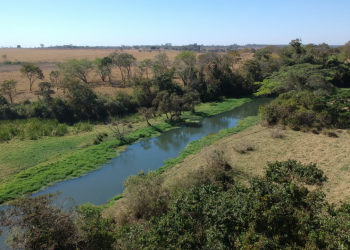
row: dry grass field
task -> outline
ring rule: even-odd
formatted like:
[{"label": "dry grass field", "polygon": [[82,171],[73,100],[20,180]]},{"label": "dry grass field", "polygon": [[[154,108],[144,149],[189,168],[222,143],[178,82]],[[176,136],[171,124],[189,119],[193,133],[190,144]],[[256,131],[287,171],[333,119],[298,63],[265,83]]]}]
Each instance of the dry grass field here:
[{"label": "dry grass field", "polygon": [[[265,128],[260,125],[256,125],[245,130],[230,136],[209,147],[202,149],[198,154],[190,156],[181,164],[174,167],[165,173],[167,185],[172,185],[178,181],[186,177],[190,171],[199,167],[205,163],[206,156],[213,150],[223,150],[225,156],[242,181],[245,181],[253,176],[262,175],[267,162],[282,161],[290,159],[294,159],[300,161],[305,164],[310,163],[316,163],[319,168],[323,170],[329,180],[324,184],[323,189],[327,195],[327,200],[331,202],[350,201],[350,148],[349,144],[350,136],[349,130],[339,130],[335,131],[339,137],[330,137],[323,134],[316,134],[300,132],[289,130],[282,130],[283,138],[271,138],[271,128]],[[245,153],[239,153],[233,149],[247,143],[253,146],[253,150]]]},{"label": "dry grass field", "polygon": [[[65,60],[74,58],[79,59],[88,58],[86,59],[92,60],[98,57],[103,57],[107,56],[111,53],[117,50],[111,49],[48,49],[0,49],[0,55],[7,55],[7,59],[13,62],[19,61],[20,62],[31,62],[35,63],[44,62],[56,62],[54,63],[65,61]],[[160,52],[156,51],[150,52],[146,51],[138,52],[138,50],[123,50],[123,52],[131,54],[138,60],[136,61],[141,61],[145,59],[152,58]],[[170,60],[173,61],[176,55],[181,52],[173,50],[168,50],[164,52],[166,52]],[[117,51],[122,52],[120,50]]]}]

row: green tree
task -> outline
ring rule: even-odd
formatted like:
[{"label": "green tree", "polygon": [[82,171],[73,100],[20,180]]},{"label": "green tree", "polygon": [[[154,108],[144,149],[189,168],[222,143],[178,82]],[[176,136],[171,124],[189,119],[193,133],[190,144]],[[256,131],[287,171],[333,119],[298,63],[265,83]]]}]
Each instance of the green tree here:
[{"label": "green tree", "polygon": [[[58,195],[50,194],[33,198],[27,197],[20,199],[9,204],[7,212],[2,214],[1,219],[1,226],[7,226],[13,235],[9,240],[9,245],[14,249],[45,249],[72,249],[76,249],[76,245],[79,241],[79,237],[76,226],[74,222],[72,211],[66,212],[61,208],[52,206],[52,202]],[[17,231],[19,227],[21,231]]]},{"label": "green tree", "polygon": [[152,69],[153,64],[154,64],[153,60],[149,59],[145,59],[140,63],[139,67],[142,71],[143,73],[143,70],[146,74],[146,77],[149,78],[149,70]]},{"label": "green tree", "polygon": [[120,71],[122,78],[123,83],[125,84],[127,80],[129,80],[131,76],[131,67],[135,64],[136,60],[136,58],[132,55],[128,53],[122,53],[114,52],[110,54],[113,64],[115,64],[118,68]]},{"label": "green tree", "polygon": [[0,88],[0,92],[5,95],[8,95],[11,103],[13,103],[13,96],[15,95],[16,91],[16,89],[17,81],[13,79],[9,79],[11,80],[6,80],[2,83]]},{"label": "green tree", "polygon": [[170,61],[166,53],[164,52],[162,52],[158,54],[154,57],[155,61],[154,63],[160,65],[159,69],[159,73],[161,74],[165,72],[168,68],[169,65],[170,67]]},{"label": "green tree", "polygon": [[95,65],[97,74],[98,74],[103,82],[105,82],[107,79],[108,77],[108,81],[111,82],[112,61],[113,60],[109,57],[105,57],[103,58],[97,58],[93,61]]},{"label": "green tree", "polygon": [[32,63],[24,63],[21,68],[20,71],[23,77],[27,77],[29,79],[30,87],[30,91],[32,91],[32,87],[34,83],[37,79],[43,79],[44,77],[44,76],[41,69],[37,66]]},{"label": "green tree", "polygon": [[49,76],[50,78],[51,84],[52,86],[57,88],[58,89],[61,85],[62,78],[61,77],[61,73],[58,71],[51,71]]},{"label": "green tree", "polygon": [[60,70],[66,77],[71,78],[77,78],[81,80],[85,83],[88,83],[88,77],[90,72],[94,69],[94,65],[93,62],[87,59],[70,59],[65,62],[59,63],[57,65]]},{"label": "green tree", "polygon": [[196,80],[196,74],[198,70],[195,67],[197,59],[196,58],[196,53],[192,51],[182,51],[180,54],[175,57],[174,65],[175,69],[175,73],[182,79],[183,83],[185,86],[190,84],[195,78]]},{"label": "green tree", "polygon": [[101,108],[102,103],[98,102],[98,97],[94,91],[89,88],[85,85],[80,84],[79,81],[72,81],[67,84],[67,88],[69,92],[68,101],[69,106],[73,111],[76,117],[80,119],[94,119],[105,116],[105,110]]},{"label": "green tree", "polygon": [[38,85],[40,94],[43,96],[45,102],[47,102],[51,101],[52,86],[50,82],[40,82]]},{"label": "green tree", "polygon": [[279,94],[288,92],[293,90],[298,91],[306,90],[313,91],[318,91],[323,90],[327,92],[331,91],[333,87],[331,83],[332,77],[334,73],[330,70],[322,69],[322,65],[312,65],[307,63],[305,64],[297,64],[297,65],[281,67],[279,71],[274,73],[268,78],[261,82],[254,83],[261,86],[255,94],[256,95],[275,94]]},{"label": "green tree", "polygon": [[298,38],[294,40],[293,40],[289,43],[293,48],[296,54],[301,54],[303,50],[302,49],[301,44],[302,46],[302,40]]}]

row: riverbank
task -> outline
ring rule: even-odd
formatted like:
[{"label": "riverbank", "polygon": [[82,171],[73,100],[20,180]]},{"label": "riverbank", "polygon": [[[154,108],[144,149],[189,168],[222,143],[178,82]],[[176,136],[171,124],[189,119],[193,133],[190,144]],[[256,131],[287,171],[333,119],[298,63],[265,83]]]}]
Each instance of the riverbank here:
[{"label": "riverbank", "polygon": [[[66,179],[76,178],[99,168],[109,160],[117,156],[118,154],[117,148],[123,145],[127,145],[142,139],[156,136],[165,131],[176,127],[164,122],[164,117],[159,117],[151,121],[152,127],[147,126],[146,122],[136,122],[132,124],[132,131],[126,135],[123,141],[117,140],[107,126],[97,126],[92,132],[57,138],[44,138],[37,141],[18,141],[14,140],[8,143],[2,152],[2,158],[6,155],[7,163],[2,165],[1,168],[11,170],[9,174],[4,178],[0,187],[0,203],[13,199],[24,194],[37,191],[44,187]],[[240,99],[227,99],[220,102],[202,104],[196,107],[196,112],[194,116],[188,112],[183,114],[184,119],[195,119],[220,113],[232,109],[252,100],[249,98],[242,98]],[[107,133],[108,135],[101,143],[93,146],[92,142],[97,133]],[[22,165],[26,158],[31,162],[31,165]],[[20,144],[22,150],[18,150]]]},{"label": "riverbank", "polygon": [[[259,117],[249,117],[240,121],[237,127],[222,130],[218,133],[205,136],[201,140],[192,142],[183,150],[177,158],[167,160],[165,166],[153,172],[149,178],[162,180],[160,190],[169,190],[170,193],[174,192],[185,183],[191,184],[194,174],[208,164],[208,156],[218,151],[233,170],[235,182],[246,183],[254,177],[263,175],[268,162],[285,161],[289,159],[294,159],[304,164],[316,163],[318,168],[323,170],[328,179],[321,188],[327,195],[326,200],[331,203],[349,202],[350,198],[350,149],[348,145],[350,130],[335,130],[336,137],[330,137],[327,133],[316,134],[290,130],[285,130],[281,128],[272,128],[260,126]],[[113,219],[121,225],[129,213],[128,209],[133,201],[128,200],[131,196],[126,189],[122,194],[117,196],[104,206],[104,215]],[[251,148],[243,152],[237,149],[248,146]],[[135,186],[141,180],[134,178]]]}]

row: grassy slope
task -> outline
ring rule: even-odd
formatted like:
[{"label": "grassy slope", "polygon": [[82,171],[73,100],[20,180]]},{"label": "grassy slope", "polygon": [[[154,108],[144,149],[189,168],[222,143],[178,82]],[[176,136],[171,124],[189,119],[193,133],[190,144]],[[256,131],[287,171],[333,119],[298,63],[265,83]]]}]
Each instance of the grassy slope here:
[{"label": "grassy slope", "polygon": [[[47,138],[36,141],[18,141],[14,140],[7,144],[2,144],[2,152],[0,155],[1,169],[8,174],[2,179],[2,183],[0,187],[0,204],[4,202],[29,192],[38,191],[43,187],[65,179],[74,178],[78,177],[88,172],[95,170],[112,158],[117,156],[116,148],[124,144],[118,140],[112,139],[107,140],[98,145],[89,145],[89,141],[94,137],[94,133],[86,133],[79,135],[69,136],[58,138]],[[131,132],[126,139],[126,145],[141,139],[158,135],[161,132],[172,128],[168,123],[160,123],[159,118],[158,121],[152,121],[153,127],[147,127],[145,123],[135,125],[136,131]],[[196,109],[200,116],[206,116],[215,114],[229,110],[251,100],[250,98],[244,98],[240,99],[227,99],[222,102],[207,104],[201,104]],[[194,118],[188,112],[183,116]],[[105,127],[98,129],[101,131],[109,129]]]},{"label": "grassy slope", "polygon": [[[311,163],[316,163],[319,168],[323,170],[328,178],[328,181],[322,186],[327,195],[327,200],[331,202],[350,201],[350,149],[349,144],[350,134],[350,130],[339,130],[335,131],[339,137],[330,137],[326,135],[300,132],[299,131],[287,130],[282,131],[284,138],[272,138],[270,135],[271,128],[262,127],[261,125],[255,125],[240,132],[230,135],[203,149],[181,161],[176,162],[176,165],[164,173],[166,181],[166,185],[171,185],[181,179],[186,178],[187,174],[205,163],[205,156],[209,150],[217,150],[224,151],[224,155],[235,171],[238,180],[245,181],[257,175],[263,174],[267,162],[282,161],[290,159],[294,159],[300,161],[305,164]],[[232,148],[240,144],[242,140],[249,141],[253,145],[254,150],[241,155]]]}]

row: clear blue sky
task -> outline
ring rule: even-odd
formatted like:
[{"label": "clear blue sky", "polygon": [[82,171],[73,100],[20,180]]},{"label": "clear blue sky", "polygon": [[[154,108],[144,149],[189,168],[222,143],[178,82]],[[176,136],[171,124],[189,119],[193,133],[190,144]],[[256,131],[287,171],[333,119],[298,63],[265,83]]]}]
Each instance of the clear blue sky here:
[{"label": "clear blue sky", "polygon": [[19,44],[23,47],[38,47],[42,42],[45,46],[70,44],[86,46],[101,45],[110,46],[172,43],[174,45],[181,45],[195,43],[208,45],[251,44],[288,44],[292,39],[301,38],[304,44],[311,43],[319,44],[323,42],[333,45],[341,45],[350,40],[350,0],[248,0],[150,0],[146,1],[136,0],[12,0],[0,0],[0,46],[15,46]]}]

